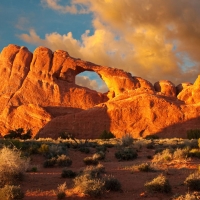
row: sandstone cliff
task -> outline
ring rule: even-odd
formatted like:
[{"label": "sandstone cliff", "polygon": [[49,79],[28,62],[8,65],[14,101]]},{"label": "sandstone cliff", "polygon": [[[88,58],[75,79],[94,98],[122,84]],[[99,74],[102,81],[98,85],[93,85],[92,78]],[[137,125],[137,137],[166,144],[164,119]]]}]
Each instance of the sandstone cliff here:
[{"label": "sandstone cliff", "polygon": [[[22,127],[26,129],[32,129],[34,134],[40,137],[50,137],[54,138],[58,137],[60,132],[65,131],[72,133],[78,138],[97,138],[103,130],[109,130],[119,137],[126,133],[130,133],[135,137],[143,137],[150,134],[158,134],[163,137],[186,137],[186,129],[200,128],[199,118],[200,116],[200,78],[198,78],[193,85],[189,83],[182,83],[176,87],[172,82],[165,80],[158,81],[153,85],[149,82],[139,77],[134,77],[129,73],[122,70],[94,64],[80,59],[72,58],[67,52],[60,50],[53,52],[49,49],[44,47],[39,47],[32,53],[25,47],[21,47],[14,45],[10,45],[4,48],[0,55],[0,78],[1,82],[0,89],[0,133],[4,135],[11,129]],[[84,71],[93,71],[97,73],[107,85],[109,89],[109,93],[103,94],[75,84],[75,76]]]}]

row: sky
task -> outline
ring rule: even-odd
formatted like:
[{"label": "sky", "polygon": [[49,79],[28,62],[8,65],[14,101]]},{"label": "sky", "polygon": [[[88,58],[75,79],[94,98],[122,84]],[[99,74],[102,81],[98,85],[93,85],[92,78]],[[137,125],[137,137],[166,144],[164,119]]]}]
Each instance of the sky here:
[{"label": "sky", "polygon": [[[134,0],[16,0],[0,0],[0,51],[6,46],[11,43],[21,46],[26,46],[32,53],[37,46],[44,46],[49,48],[53,51],[60,49],[67,51],[73,57],[93,62],[100,65],[122,69],[130,73],[134,76],[138,76],[150,81],[153,85],[156,81],[163,80],[169,80],[176,85],[183,82],[189,82],[194,83],[200,71],[200,0]],[[77,84],[82,85],[103,92],[107,90],[106,86],[95,73],[84,72],[76,80]]]}]

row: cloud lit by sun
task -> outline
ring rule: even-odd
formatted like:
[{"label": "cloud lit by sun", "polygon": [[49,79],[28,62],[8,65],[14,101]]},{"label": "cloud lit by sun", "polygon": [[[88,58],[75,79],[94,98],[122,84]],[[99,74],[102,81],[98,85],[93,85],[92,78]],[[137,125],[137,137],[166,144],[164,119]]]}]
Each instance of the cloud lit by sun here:
[{"label": "cloud lit by sun", "polygon": [[176,84],[183,82],[194,82],[200,70],[200,58],[199,54],[200,42],[200,0],[195,0],[191,1],[185,0],[180,0],[176,1],[172,0],[165,1],[155,0],[128,0],[124,1],[108,0],[71,0],[70,5],[62,5],[59,0],[41,0],[43,6],[44,6],[62,13],[81,14],[85,14],[89,12],[93,14],[93,19],[92,24],[94,29],[93,33],[86,29],[79,40],[74,38],[72,33],[67,33],[63,35],[55,32],[46,34],[43,40],[32,27],[29,34],[21,34],[19,37],[28,43],[46,46],[53,50],[60,49],[68,51],[71,56],[76,57],[102,65],[123,69],[131,73],[136,76],[140,76],[152,82],[164,79],[170,80]]}]

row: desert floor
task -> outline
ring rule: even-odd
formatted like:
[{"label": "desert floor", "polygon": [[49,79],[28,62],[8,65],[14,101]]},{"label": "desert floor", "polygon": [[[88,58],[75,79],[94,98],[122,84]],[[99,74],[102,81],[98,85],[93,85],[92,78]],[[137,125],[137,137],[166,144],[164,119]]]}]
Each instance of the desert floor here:
[{"label": "desert floor", "polygon": [[[107,191],[100,199],[127,200],[138,200],[142,199],[151,200],[165,200],[174,199],[176,196],[185,194],[189,192],[187,186],[183,184],[184,181],[188,175],[198,169],[200,162],[199,158],[193,158],[165,163],[154,172],[143,172],[129,169],[132,166],[147,162],[149,163],[152,161],[146,157],[155,155],[155,149],[149,149],[143,146],[138,152],[138,158],[130,161],[119,161],[115,158],[116,146],[111,148],[107,148],[105,160],[99,162],[104,165],[106,174],[111,174],[120,181],[122,187],[122,191],[112,192]],[[31,166],[37,166],[38,170],[37,172],[27,172],[23,181],[20,183],[22,190],[25,194],[24,200],[52,200],[57,199],[55,191],[59,184],[67,183],[66,199],[72,199],[76,200],[80,199],[96,199],[93,197],[86,196],[73,190],[73,179],[61,177],[62,167],[44,168],[43,163],[45,159],[44,156],[36,154],[37,155],[31,155]],[[150,181],[162,173],[167,176],[172,187],[172,192],[168,193],[150,193],[145,191],[144,184],[148,181]],[[95,148],[90,148],[90,153],[86,154],[79,151],[77,149],[69,148],[68,151],[68,155],[73,161],[72,165],[68,168],[76,172],[78,172],[86,167],[85,163],[83,161],[84,157],[90,156],[95,152]]]}]

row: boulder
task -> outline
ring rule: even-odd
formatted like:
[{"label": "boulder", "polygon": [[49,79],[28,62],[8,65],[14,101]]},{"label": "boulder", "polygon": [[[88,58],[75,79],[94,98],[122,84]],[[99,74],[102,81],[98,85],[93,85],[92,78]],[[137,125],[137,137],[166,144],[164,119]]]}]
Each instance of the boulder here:
[{"label": "boulder", "polygon": [[154,87],[155,91],[159,92],[159,94],[171,97],[176,97],[176,88],[174,84],[170,81],[166,80],[161,80],[157,82],[154,85]]},{"label": "boulder", "polygon": [[186,103],[187,104],[198,104],[200,101],[200,74],[196,80],[192,86],[192,84],[187,86],[188,87],[186,87],[178,94],[177,98],[182,101]]}]

